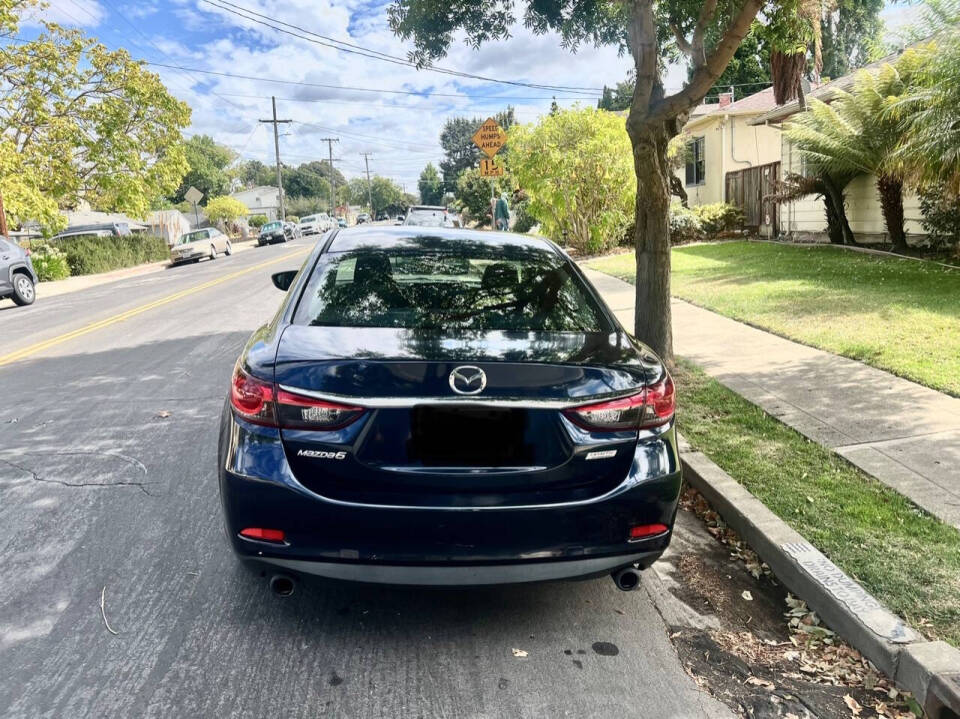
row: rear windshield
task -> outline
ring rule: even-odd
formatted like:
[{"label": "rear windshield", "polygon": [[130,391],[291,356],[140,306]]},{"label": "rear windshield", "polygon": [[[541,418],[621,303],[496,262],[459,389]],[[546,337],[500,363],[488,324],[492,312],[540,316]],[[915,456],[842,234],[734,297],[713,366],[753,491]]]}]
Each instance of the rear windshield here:
[{"label": "rear windshield", "polygon": [[411,209],[405,221],[407,225],[425,226],[434,227],[442,227],[446,218],[446,214],[445,210],[420,209]]},{"label": "rear windshield", "polygon": [[208,239],[208,230],[204,229],[188,233],[182,235],[179,241],[180,244],[184,244],[202,240]]},{"label": "rear windshield", "polygon": [[607,332],[612,329],[590,294],[562,258],[547,250],[491,248],[472,244],[462,249],[363,249],[322,255],[300,301],[294,322],[316,326],[533,331]]}]

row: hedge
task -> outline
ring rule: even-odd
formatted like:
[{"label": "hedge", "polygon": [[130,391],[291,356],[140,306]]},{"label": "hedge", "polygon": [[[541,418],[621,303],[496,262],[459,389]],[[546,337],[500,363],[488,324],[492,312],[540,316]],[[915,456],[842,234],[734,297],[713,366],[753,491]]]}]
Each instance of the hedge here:
[{"label": "hedge", "polygon": [[147,263],[169,259],[169,250],[165,241],[158,237],[141,235],[100,237],[93,235],[81,235],[58,239],[53,244],[64,252],[72,275],[94,274]]}]

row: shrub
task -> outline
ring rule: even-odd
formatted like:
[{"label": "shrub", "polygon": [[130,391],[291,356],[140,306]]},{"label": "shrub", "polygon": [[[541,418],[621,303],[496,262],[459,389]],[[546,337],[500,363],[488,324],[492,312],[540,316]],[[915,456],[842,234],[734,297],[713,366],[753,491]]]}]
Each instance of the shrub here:
[{"label": "shrub", "polygon": [[251,228],[258,229],[264,225],[268,220],[267,215],[259,214],[249,216],[248,220],[248,224]]},{"label": "shrub", "polygon": [[538,222],[537,218],[532,215],[529,208],[529,200],[524,200],[514,205],[514,225],[512,229],[514,232],[523,233],[529,232]]},{"label": "shrub", "polygon": [[71,273],[66,254],[62,250],[46,242],[37,240],[29,243],[32,263],[40,282],[59,280],[69,277]]},{"label": "shrub", "polygon": [[703,223],[695,211],[684,207],[678,202],[674,202],[670,208],[670,222],[671,244],[680,244],[698,241],[702,241],[705,237]]},{"label": "shrub", "polygon": [[692,207],[692,211],[700,221],[703,232],[708,236],[712,236],[738,229],[744,220],[744,215],[740,209],[732,205],[722,202]]},{"label": "shrub", "polygon": [[228,222],[247,215],[249,211],[246,205],[232,197],[228,196],[212,197],[206,205],[205,212],[211,223],[215,224]]},{"label": "shrub", "polygon": [[300,219],[298,216],[294,215],[287,215],[286,217],[286,221],[293,223],[299,223]]},{"label": "shrub", "polygon": [[633,218],[636,188],[630,141],[625,131],[623,118],[613,113],[591,108],[575,108],[544,116],[534,125],[513,125],[508,132],[508,165],[517,182],[530,197],[530,211],[541,221],[544,234],[556,240],[568,243],[583,254],[599,254],[617,243]]},{"label": "shrub", "polygon": [[919,194],[920,208],[923,214],[922,225],[927,234],[927,238],[931,247],[935,249],[944,249],[953,246],[960,246],[960,197],[950,198],[943,186],[926,188]]},{"label": "shrub", "polygon": [[71,274],[76,275],[94,274],[169,258],[169,251],[165,241],[157,237],[141,235],[99,237],[92,235],[80,235],[57,240],[56,245],[66,256]]}]

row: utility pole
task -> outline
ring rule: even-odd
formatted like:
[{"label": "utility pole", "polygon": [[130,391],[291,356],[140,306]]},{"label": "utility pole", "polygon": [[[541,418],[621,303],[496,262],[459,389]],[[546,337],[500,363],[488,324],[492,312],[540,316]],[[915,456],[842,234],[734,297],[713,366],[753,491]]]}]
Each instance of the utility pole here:
[{"label": "utility pole", "polygon": [[336,182],[333,170],[334,169],[333,162],[332,146],[333,142],[339,142],[339,138],[332,138],[326,137],[320,139],[328,143],[330,176],[331,194],[331,215],[336,216]]},{"label": "utility pole", "polygon": [[372,153],[368,152],[362,152],[361,154],[364,158],[365,162],[368,190],[368,197],[371,213],[371,221],[375,221],[376,217],[375,208],[373,207],[372,194],[372,187],[369,166],[369,158]]},{"label": "utility pole", "polygon": [[277,181],[280,215],[280,220],[285,220],[285,212],[282,182],[281,166],[279,150],[279,140],[278,125],[283,124],[292,123],[291,119],[279,120],[277,118],[276,101],[275,97],[271,97],[273,114],[272,119],[260,119],[259,122],[273,124],[275,146]]}]

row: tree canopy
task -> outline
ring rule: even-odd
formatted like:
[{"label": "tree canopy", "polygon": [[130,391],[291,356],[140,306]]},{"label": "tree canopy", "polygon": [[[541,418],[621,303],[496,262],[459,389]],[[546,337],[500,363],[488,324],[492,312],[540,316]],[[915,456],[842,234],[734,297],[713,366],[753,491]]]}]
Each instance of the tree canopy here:
[{"label": "tree canopy", "polygon": [[210,221],[215,223],[232,221],[245,216],[249,214],[249,210],[245,204],[236,199],[229,196],[221,196],[212,198],[208,201],[205,210],[206,214]]},{"label": "tree canopy", "polygon": [[428,205],[438,205],[442,203],[445,192],[443,182],[437,170],[432,163],[428,163],[421,173],[418,183],[418,189],[420,196],[421,203]]},{"label": "tree canopy", "polygon": [[176,203],[183,202],[185,193],[193,186],[204,194],[204,198],[199,204],[204,205],[210,198],[225,194],[229,189],[229,175],[225,168],[236,159],[236,153],[229,148],[216,142],[213,138],[207,135],[194,135],[185,143],[185,152],[189,169],[171,199]]},{"label": "tree canopy", "polygon": [[515,180],[530,198],[530,210],[541,222],[543,231],[556,241],[567,241],[581,251],[594,253],[607,249],[620,241],[631,221],[634,199],[633,174],[629,139],[623,131],[623,119],[604,110],[576,108],[546,115],[535,125],[516,125],[508,132],[511,151],[510,168]]},{"label": "tree canopy", "polygon": [[[51,228],[57,223],[50,211],[52,201],[62,208],[70,208],[85,200],[98,209],[144,215],[156,199],[174,191],[187,169],[181,130],[190,122],[190,107],[171,96],[155,73],[148,72],[124,50],[112,51],[78,30],[66,29],[52,23],[44,23],[41,33],[33,40],[5,45],[0,63],[0,131],[4,173],[0,178],[0,190],[11,195],[11,211],[19,222],[34,217]],[[36,3],[3,0],[0,4],[0,30],[9,35],[15,33],[20,13]]]}]

